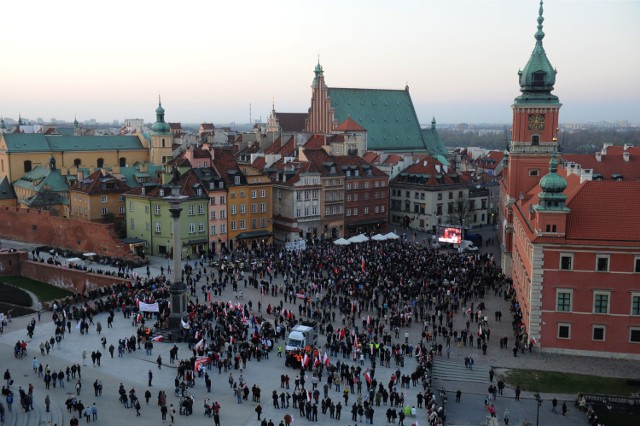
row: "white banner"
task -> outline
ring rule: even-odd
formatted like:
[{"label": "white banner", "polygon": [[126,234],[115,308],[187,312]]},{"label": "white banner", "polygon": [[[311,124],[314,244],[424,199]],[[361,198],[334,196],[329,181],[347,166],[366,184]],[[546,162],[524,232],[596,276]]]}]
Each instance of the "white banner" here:
[{"label": "white banner", "polygon": [[306,248],[306,240],[301,239],[303,240],[298,240],[293,242],[289,242],[285,243],[285,246],[286,250],[290,251],[301,250],[305,250]]},{"label": "white banner", "polygon": [[143,302],[139,302],[139,311],[142,312],[159,312],[159,306],[158,302],[156,302],[152,304],[148,304]]}]

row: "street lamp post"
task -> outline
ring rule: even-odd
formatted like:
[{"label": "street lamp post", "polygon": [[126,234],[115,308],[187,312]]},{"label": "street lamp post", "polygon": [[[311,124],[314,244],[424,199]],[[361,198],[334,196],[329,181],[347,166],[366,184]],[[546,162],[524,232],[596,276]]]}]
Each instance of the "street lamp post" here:
[{"label": "street lamp post", "polygon": [[534,396],[536,403],[537,407],[536,426],[539,426],[539,418],[540,406],[541,406],[543,401],[539,393],[535,393]]},{"label": "street lamp post", "polygon": [[439,391],[439,395],[442,401],[442,423],[444,426],[446,419],[446,412],[445,408],[447,400],[446,392],[443,386]]}]

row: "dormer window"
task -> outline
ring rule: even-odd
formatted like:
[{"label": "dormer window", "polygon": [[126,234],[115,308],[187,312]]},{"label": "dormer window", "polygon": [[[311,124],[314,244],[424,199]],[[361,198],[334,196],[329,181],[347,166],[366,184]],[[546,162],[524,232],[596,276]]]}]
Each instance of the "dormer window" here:
[{"label": "dormer window", "polygon": [[234,179],[234,183],[237,185],[241,184],[240,183],[240,176],[235,176]]},{"label": "dormer window", "polygon": [[160,189],[159,191],[159,195],[160,197],[164,197],[165,196],[164,189]]}]

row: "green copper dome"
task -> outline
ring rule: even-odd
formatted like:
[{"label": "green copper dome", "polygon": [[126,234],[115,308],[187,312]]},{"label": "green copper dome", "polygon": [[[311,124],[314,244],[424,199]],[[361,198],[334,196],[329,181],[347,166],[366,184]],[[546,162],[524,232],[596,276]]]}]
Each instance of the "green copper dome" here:
[{"label": "green copper dome", "polygon": [[314,78],[312,85],[313,89],[317,87],[317,82],[319,77],[323,76],[323,69],[318,58],[318,62],[314,70],[315,77]]},{"label": "green copper dome", "polygon": [[558,97],[551,93],[554,88],[557,72],[553,67],[550,62],[543,47],[542,41],[545,35],[543,31],[543,2],[540,1],[537,30],[534,36],[536,43],[530,58],[524,68],[518,72],[521,93],[523,94],[516,98],[516,103],[540,102],[551,103],[558,103]]},{"label": "green copper dome", "polygon": [[547,209],[563,209],[567,197],[563,192],[567,186],[567,181],[557,173],[558,161],[557,163],[555,148],[550,162],[549,173],[547,174],[540,180],[539,185],[542,191],[539,195],[540,205]]},{"label": "green copper dome", "polygon": [[151,128],[154,133],[170,133],[170,128],[169,124],[164,121],[164,115],[165,111],[161,104],[161,101],[159,97],[159,104],[156,110],[156,121]]}]

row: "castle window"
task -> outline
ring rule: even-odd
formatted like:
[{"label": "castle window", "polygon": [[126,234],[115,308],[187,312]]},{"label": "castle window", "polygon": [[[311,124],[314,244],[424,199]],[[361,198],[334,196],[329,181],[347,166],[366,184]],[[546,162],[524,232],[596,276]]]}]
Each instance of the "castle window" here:
[{"label": "castle window", "polygon": [[535,146],[539,145],[539,142],[540,136],[536,134],[534,135],[532,135],[532,145]]},{"label": "castle window", "polygon": [[119,160],[119,166],[121,167],[125,167],[126,165],[126,159],[125,157],[121,157]]},{"label": "castle window", "polygon": [[165,141],[164,137],[161,141],[161,144],[162,148],[165,148]]},{"label": "castle window", "polygon": [[73,160],[74,167],[79,167],[81,164],[81,159],[79,158],[77,158]]},{"label": "castle window", "polygon": [[571,337],[571,324],[563,323],[558,323],[558,338],[561,339],[570,339]]},{"label": "castle window", "polygon": [[104,159],[102,158],[98,158],[97,161],[97,166],[98,168],[102,168],[104,165]]},{"label": "castle window", "polygon": [[539,170],[537,169],[530,169],[529,172],[529,176],[539,176]]},{"label": "castle window", "polygon": [[28,160],[24,161],[24,172],[27,173],[31,171],[32,169],[32,162]]}]

